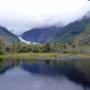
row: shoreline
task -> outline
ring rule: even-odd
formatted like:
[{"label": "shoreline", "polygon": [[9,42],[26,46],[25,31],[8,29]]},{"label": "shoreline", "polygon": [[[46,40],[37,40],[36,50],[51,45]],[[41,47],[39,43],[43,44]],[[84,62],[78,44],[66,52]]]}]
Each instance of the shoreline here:
[{"label": "shoreline", "polygon": [[4,55],[0,55],[0,59],[6,58],[9,59],[7,58],[14,59],[44,59],[49,60],[47,59],[51,60],[55,60],[53,59],[61,60],[59,61],[66,60],[64,61],[75,59],[73,60],[82,59],[90,59],[90,54],[70,54],[56,53],[7,53]]}]

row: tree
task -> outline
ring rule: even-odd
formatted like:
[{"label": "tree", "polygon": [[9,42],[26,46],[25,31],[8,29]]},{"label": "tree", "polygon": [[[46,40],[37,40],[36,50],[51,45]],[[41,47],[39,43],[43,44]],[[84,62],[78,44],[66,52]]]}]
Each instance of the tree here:
[{"label": "tree", "polygon": [[5,44],[3,40],[1,38],[0,41],[0,54],[2,55],[4,52]]},{"label": "tree", "polygon": [[13,42],[11,46],[12,50],[12,52],[20,52],[23,47],[23,44],[19,41],[15,41],[17,42]]},{"label": "tree", "polygon": [[44,48],[45,52],[50,52],[51,50],[51,48],[50,43],[45,44],[45,48],[44,46],[45,50]]}]

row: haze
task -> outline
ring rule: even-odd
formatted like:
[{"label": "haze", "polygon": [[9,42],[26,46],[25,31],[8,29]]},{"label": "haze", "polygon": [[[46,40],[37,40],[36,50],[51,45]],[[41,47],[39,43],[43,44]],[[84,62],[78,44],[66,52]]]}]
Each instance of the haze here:
[{"label": "haze", "polygon": [[90,1],[86,0],[0,0],[0,25],[5,27],[9,29],[12,32],[18,35],[34,27],[46,26],[59,25],[66,25],[79,19],[83,17],[86,13],[90,11]]}]

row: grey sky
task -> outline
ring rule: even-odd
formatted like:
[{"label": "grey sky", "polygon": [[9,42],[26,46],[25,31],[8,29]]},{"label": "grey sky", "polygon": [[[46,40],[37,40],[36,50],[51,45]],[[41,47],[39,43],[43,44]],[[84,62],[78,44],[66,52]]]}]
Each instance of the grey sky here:
[{"label": "grey sky", "polygon": [[0,25],[7,27],[9,30],[16,34],[19,34],[32,28],[32,27],[36,27],[44,25],[52,25],[56,24],[61,23],[65,25],[78,19],[82,17],[89,11],[90,11],[90,1],[86,0],[0,0]]}]

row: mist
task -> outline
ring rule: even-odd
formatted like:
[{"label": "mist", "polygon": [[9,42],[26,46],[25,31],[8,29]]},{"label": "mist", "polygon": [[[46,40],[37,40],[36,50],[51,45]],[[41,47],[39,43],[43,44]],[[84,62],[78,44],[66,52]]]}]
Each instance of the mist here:
[{"label": "mist", "polygon": [[64,26],[81,18],[85,15],[90,11],[90,1],[86,0],[0,0],[0,25],[3,26],[4,26],[9,29],[9,31],[13,32],[13,33],[18,35],[22,33],[31,29],[31,28],[45,26],[50,26],[55,25]]},{"label": "mist", "polygon": [[[47,76],[37,75],[30,73],[27,72],[20,68],[16,67],[13,69],[11,69],[7,71],[4,75],[0,75],[0,90],[84,90],[83,86],[79,84],[77,84],[69,80],[65,77],[64,76],[60,77],[53,77]],[[90,90],[90,89],[86,89],[89,90]]]}]

